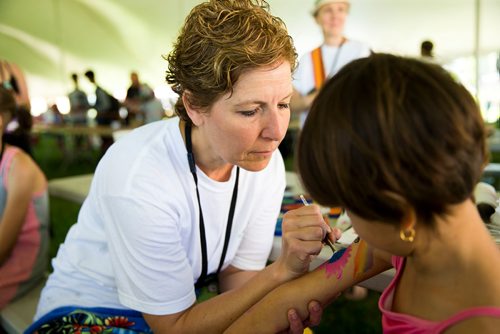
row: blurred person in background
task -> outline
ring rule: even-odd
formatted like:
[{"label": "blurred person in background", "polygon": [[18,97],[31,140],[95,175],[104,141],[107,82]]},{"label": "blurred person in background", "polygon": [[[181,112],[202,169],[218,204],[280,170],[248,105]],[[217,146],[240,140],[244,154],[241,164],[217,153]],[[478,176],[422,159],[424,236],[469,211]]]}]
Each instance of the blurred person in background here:
[{"label": "blurred person in background", "polygon": [[125,119],[125,123],[127,126],[135,122],[136,118],[138,123],[142,123],[141,107],[142,101],[144,94],[144,90],[149,87],[144,83],[140,82],[137,72],[133,71],[130,75],[131,84],[127,90],[126,99],[125,97],[124,105],[127,110],[127,115]]},{"label": "blurred person in background", "polygon": [[[87,126],[87,114],[90,107],[88,100],[87,94],[79,88],[78,75],[72,72],[71,77],[73,84],[73,89],[68,95],[70,105],[69,118],[70,124],[77,126]],[[84,135],[75,135],[75,148],[77,149],[88,148],[89,144],[89,140],[88,136]]]},{"label": "blurred person in background", "polygon": [[[66,121],[63,115],[60,111],[56,103],[51,103],[47,110],[41,115],[44,123],[50,125],[57,127],[65,126]],[[60,151],[64,154],[67,153],[66,150],[65,134],[61,133],[48,133],[45,135],[54,138]]]},{"label": "blurred person in background", "polygon": [[[84,74],[91,84],[95,85],[95,94],[96,98],[93,107],[97,112],[96,119],[97,124],[102,127],[110,127],[115,122],[119,122],[120,118],[119,113],[120,103],[110,94],[99,85],[97,84],[94,71],[88,70]],[[104,134],[100,136],[101,142],[101,155],[104,155],[107,150],[114,142],[111,134]]]},{"label": "blurred person in background", "polygon": [[362,42],[350,39],[344,35],[344,31],[350,8],[350,0],[316,0],[313,11],[313,15],[317,24],[321,29],[323,36],[323,44],[311,51],[301,57],[298,67],[294,74],[294,79],[293,83],[295,91],[291,101],[291,109],[293,113],[300,113],[300,125],[302,127],[312,102],[325,82],[341,69],[344,65],[356,59],[370,55],[370,49],[368,45]]},{"label": "blurred person in background", "polygon": [[128,113],[125,119],[126,125],[138,125],[150,123],[161,119],[165,116],[163,107],[160,101],[155,97],[153,89],[148,85],[140,81],[137,72],[131,72],[130,76],[131,84],[127,91],[127,93],[124,105],[127,109]]},{"label": "blurred person in background", "polygon": [[0,82],[5,88],[14,92],[14,97],[16,101],[16,105],[19,107],[24,107],[29,110],[31,106],[29,97],[28,88],[24,74],[20,67],[15,63],[4,60],[0,60]]},{"label": "blurred person in background", "polygon": [[[0,278],[0,310],[11,301],[22,295],[35,285],[42,278],[48,267],[49,235],[49,211],[47,185],[47,181],[43,173],[31,157],[21,150],[4,142],[0,136]],[[17,107],[15,97],[10,90],[0,87],[0,131],[4,131],[6,126],[12,119]]]},{"label": "blurred person in background", "polygon": [[440,59],[442,58],[436,56],[435,51],[435,47],[434,43],[430,40],[425,40],[421,42],[420,47],[420,60],[432,63],[439,65],[443,65],[443,59]]},{"label": "blurred person in background", "polygon": [[[311,51],[301,57],[298,67],[294,74],[294,94],[291,101],[291,109],[293,113],[299,113],[299,127],[302,128],[312,102],[325,82],[329,79],[343,67],[350,62],[356,59],[368,56],[371,53],[369,45],[359,41],[347,38],[344,34],[345,26],[349,13],[351,4],[349,0],[315,0],[313,15],[316,23],[321,29],[323,36],[323,44]],[[365,297],[367,293],[366,289],[361,287],[356,286],[346,293],[346,297],[353,299],[360,299]],[[289,145],[294,146],[294,142],[296,138],[292,138]]]},{"label": "blurred person in background", "polygon": [[434,46],[433,42],[432,42],[429,40],[425,40],[421,43],[420,52],[420,56],[425,59],[430,59],[434,58],[434,51],[433,53]]},{"label": "blurred person in background", "polygon": [[155,95],[153,90],[150,87],[145,93],[143,102],[141,106],[141,111],[144,120],[144,124],[151,123],[163,119],[165,116],[165,111],[161,102]]},{"label": "blurred person in background", "polygon": [[16,102],[16,107],[14,115],[12,119],[5,129],[3,135],[3,140],[7,143],[19,147],[31,156],[32,156],[31,131],[33,125],[33,121],[31,113],[31,107],[27,85],[24,73],[15,63],[0,60],[0,84],[6,89],[12,92]]}]

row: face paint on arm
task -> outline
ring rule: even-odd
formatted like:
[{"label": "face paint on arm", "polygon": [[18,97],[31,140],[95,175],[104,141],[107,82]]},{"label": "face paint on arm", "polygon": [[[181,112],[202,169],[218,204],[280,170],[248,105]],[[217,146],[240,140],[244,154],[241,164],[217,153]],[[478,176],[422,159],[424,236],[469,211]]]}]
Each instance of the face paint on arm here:
[{"label": "face paint on arm", "polygon": [[338,279],[342,278],[344,268],[347,263],[350,256],[351,250],[351,246],[347,247],[349,248],[342,249],[334,253],[330,259],[319,267],[322,269],[323,267],[325,270],[326,277],[329,278],[334,275]]},{"label": "face paint on arm", "polygon": [[364,240],[360,240],[356,253],[354,260],[354,268],[353,277],[356,279],[361,275],[365,273],[373,267],[373,253],[372,248],[368,246],[368,245]]}]

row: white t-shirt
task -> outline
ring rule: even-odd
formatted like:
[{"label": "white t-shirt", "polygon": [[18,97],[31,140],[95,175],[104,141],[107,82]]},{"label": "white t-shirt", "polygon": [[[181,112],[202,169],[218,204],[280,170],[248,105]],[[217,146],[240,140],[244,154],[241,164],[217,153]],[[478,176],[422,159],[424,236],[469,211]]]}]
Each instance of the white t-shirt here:
[{"label": "white t-shirt", "polygon": [[[369,56],[370,52],[370,49],[368,45],[358,41],[347,39],[340,49],[340,54],[338,46],[330,46],[323,44],[321,47],[321,52],[325,75],[328,80],[344,66],[353,60]],[[310,51],[300,58],[299,64],[294,74],[293,86],[302,95],[308,95],[315,87],[315,83],[313,63]],[[307,111],[300,114],[301,126],[302,127],[307,116]]]},{"label": "white t-shirt", "polygon": [[[60,306],[75,305],[86,307],[108,307],[120,309],[131,309],[146,313],[159,315],[176,313],[190,307],[195,301],[194,285],[201,272],[201,250],[199,232],[199,213],[194,181],[188,165],[186,148],[179,129],[179,118],[144,125],[124,136],[110,148],[97,167],[89,194],[80,211],[77,224],[72,226],[53,263],[54,271],[43,290],[35,319]],[[272,246],[275,226],[286,183],[284,163],[277,149],[268,166],[258,173],[240,169],[239,187],[230,241],[223,268],[232,265],[243,270],[261,270],[265,265]],[[234,167],[229,182],[219,182],[212,180],[198,168],[197,175],[206,232],[208,263],[208,273],[215,272],[218,267],[224,242],[225,231],[236,174]]]}]

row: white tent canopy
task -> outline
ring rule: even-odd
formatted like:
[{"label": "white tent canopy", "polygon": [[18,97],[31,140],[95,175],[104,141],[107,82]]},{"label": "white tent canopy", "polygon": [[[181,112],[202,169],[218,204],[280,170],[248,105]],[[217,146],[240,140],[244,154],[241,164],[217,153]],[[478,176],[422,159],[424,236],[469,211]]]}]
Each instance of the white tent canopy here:
[{"label": "white tent canopy", "polygon": [[[82,73],[88,69],[93,69],[100,84],[120,97],[129,85],[129,73],[133,70],[138,71],[142,79],[154,87],[164,86],[164,74],[167,62],[161,56],[168,53],[183,21],[190,9],[201,1],[189,0],[0,0],[0,58],[16,62],[26,73],[31,96],[42,96],[48,98],[65,95],[71,87],[69,76],[72,72]],[[434,42],[437,55],[445,60],[478,53],[496,52],[500,51],[500,0],[351,0],[352,6],[346,29],[346,35],[351,38],[362,40],[370,44],[374,51],[389,52],[407,55],[418,55],[421,40],[429,39]],[[273,14],[279,16],[286,22],[300,55],[321,42],[321,34],[310,13],[315,0],[269,0]],[[476,13],[480,18],[480,23],[476,26]],[[84,89],[87,80],[80,80]],[[476,42],[476,31],[479,37]]]}]

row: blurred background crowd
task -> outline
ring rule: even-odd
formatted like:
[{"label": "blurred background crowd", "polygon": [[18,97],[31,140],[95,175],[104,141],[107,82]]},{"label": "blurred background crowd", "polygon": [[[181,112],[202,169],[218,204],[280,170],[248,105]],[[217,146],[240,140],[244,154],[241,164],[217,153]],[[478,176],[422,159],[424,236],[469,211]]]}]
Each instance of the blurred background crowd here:
[{"label": "blurred background crowd", "polygon": [[[68,93],[74,88],[70,73],[77,73],[81,78],[87,70],[94,70],[97,84],[121,102],[125,101],[130,83],[131,72],[135,72],[142,82],[147,83],[151,89],[140,96],[154,94],[168,114],[175,95],[164,81],[166,62],[161,56],[167,54],[187,12],[200,1],[194,0],[148,0],[144,1],[122,0],[83,1],[75,0],[1,0],[0,5],[0,59],[17,64],[25,73],[31,102],[31,113],[36,117],[50,109],[54,103],[63,116],[70,112]],[[430,0],[357,0],[352,2],[344,33],[352,39],[363,41],[375,52],[385,52],[419,56],[421,43],[427,39],[434,44],[434,56],[441,64],[454,73],[478,99],[486,119],[492,122],[498,120],[500,87],[497,70],[500,23],[500,0],[484,0],[436,1]],[[322,43],[322,33],[311,14],[314,0],[270,0],[272,13],[285,21],[300,56]],[[81,79],[78,86],[88,95],[91,104],[95,99],[95,87],[89,80]],[[143,121],[148,117],[136,113],[133,117]],[[130,120],[124,110],[120,115]],[[97,116],[91,111],[91,118]]]}]

